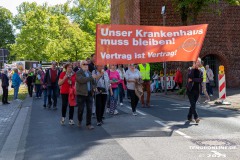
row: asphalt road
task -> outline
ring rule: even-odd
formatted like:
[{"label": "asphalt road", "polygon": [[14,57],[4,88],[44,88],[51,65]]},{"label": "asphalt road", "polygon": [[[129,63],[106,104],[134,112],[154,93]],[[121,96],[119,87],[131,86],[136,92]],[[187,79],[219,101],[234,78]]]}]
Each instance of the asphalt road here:
[{"label": "asphalt road", "polygon": [[[80,128],[76,126],[60,125],[61,114],[60,103],[58,103],[58,111],[42,109],[42,99],[34,99],[32,107],[29,111],[27,119],[18,149],[18,153],[15,159],[34,160],[48,159],[52,160],[69,159],[94,160],[129,160],[133,159],[140,160],[157,160],[161,159],[166,160],[186,160],[199,159],[203,160],[208,159],[225,159],[236,160],[240,159],[240,122],[240,114],[235,111],[220,110],[215,108],[210,108],[207,106],[198,106],[198,112],[201,118],[200,124],[190,123],[186,122],[186,117],[189,106],[188,102],[172,100],[153,95],[151,100],[152,108],[142,108],[138,107],[138,116],[132,116],[129,101],[125,100],[123,107],[118,107],[120,114],[116,116],[110,116],[106,115],[105,124],[100,127],[96,126],[96,119],[92,119],[95,129],[91,131],[87,130],[84,126]],[[75,122],[77,122],[77,108],[75,108]]]}]

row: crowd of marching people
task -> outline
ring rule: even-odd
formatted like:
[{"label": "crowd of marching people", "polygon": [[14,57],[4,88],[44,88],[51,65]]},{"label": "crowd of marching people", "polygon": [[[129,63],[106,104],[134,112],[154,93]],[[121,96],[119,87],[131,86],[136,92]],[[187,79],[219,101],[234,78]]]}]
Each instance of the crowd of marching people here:
[{"label": "crowd of marching people", "polygon": [[[131,100],[132,116],[137,116],[136,109],[140,100],[141,107],[150,107],[150,97],[152,92],[160,86],[158,73],[155,72],[151,79],[150,74],[150,63],[142,64],[117,65],[113,64],[107,66],[99,65],[95,65],[95,56],[94,54],[89,58],[79,62],[65,63],[62,68],[57,68],[57,63],[52,61],[51,68],[44,70],[40,67],[34,69],[30,69],[27,73],[18,75],[18,69],[14,69],[14,72],[11,76],[12,84],[11,86],[14,90],[14,100],[18,100],[18,91],[21,83],[24,82],[28,89],[29,97],[33,97],[33,93],[35,92],[35,98],[43,98],[43,108],[57,110],[58,97],[61,96],[62,105],[61,109],[62,113],[60,122],[63,126],[66,122],[67,112],[68,111],[69,126],[75,124],[74,120],[75,106],[77,106],[77,117],[78,121],[77,126],[82,127],[84,109],[86,109],[86,126],[89,130],[94,129],[92,122],[92,117],[96,115],[97,126],[103,125],[104,115],[105,112],[113,116],[118,114],[118,106],[123,106],[123,102],[124,96]],[[213,93],[210,83],[214,80],[214,76],[212,71],[207,64],[206,69],[201,65],[201,61],[197,60],[189,70],[186,88],[191,106],[187,117],[189,121],[192,121],[192,115],[198,124],[200,120],[196,111],[196,104],[199,98],[199,95],[202,91],[206,98],[206,103],[210,101],[210,97]],[[9,104],[8,99],[8,88],[10,79],[6,70],[4,70],[1,76],[3,92],[2,101],[3,104]],[[181,90],[183,81],[182,74],[179,67],[177,69],[175,79],[175,85],[172,90],[173,91],[178,86]],[[147,91],[146,101],[144,98],[144,90]]]}]

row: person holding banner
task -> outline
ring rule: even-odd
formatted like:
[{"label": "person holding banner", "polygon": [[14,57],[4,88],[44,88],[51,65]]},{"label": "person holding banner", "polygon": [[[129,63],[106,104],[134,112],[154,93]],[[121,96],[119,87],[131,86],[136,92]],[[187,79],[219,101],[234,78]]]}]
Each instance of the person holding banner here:
[{"label": "person holding banner", "polygon": [[198,114],[196,110],[196,103],[199,97],[201,84],[203,80],[203,74],[199,69],[201,65],[201,60],[199,57],[197,61],[193,63],[193,67],[189,70],[188,75],[188,79],[187,88],[187,93],[189,100],[191,107],[190,105],[188,116],[187,115],[188,121],[192,122],[193,121],[192,117],[194,117],[196,123],[199,123],[200,120]]},{"label": "person holding banner", "polygon": [[126,75],[125,77],[127,82],[127,86],[128,92],[130,96],[131,101],[132,113],[135,116],[137,116],[136,109],[139,99],[135,92],[135,84],[137,80],[141,78],[141,75],[138,69],[136,69],[134,64],[130,64],[129,67],[130,68],[126,71]]},{"label": "person holding banner", "polygon": [[[113,92],[114,103],[112,103],[114,104],[110,103],[110,114],[114,114],[114,115],[118,114],[118,112],[116,108],[117,108],[118,96],[118,94],[119,96],[118,91],[119,93],[118,88],[119,90],[118,85],[120,81],[120,77],[119,73],[116,69],[116,65],[112,64],[111,66],[110,64],[110,68],[111,69],[107,70],[107,72],[109,76],[110,81],[112,90]],[[108,98],[111,99],[111,98],[112,97]]]},{"label": "person holding banner", "polygon": [[[150,88],[150,65],[149,63],[145,63],[143,64],[139,64],[139,68],[142,79],[144,81],[143,86],[145,91],[146,90],[147,92],[147,97],[146,106],[149,107],[150,107],[150,97],[151,93]],[[144,94],[143,94],[141,98],[142,107],[145,107]]]}]

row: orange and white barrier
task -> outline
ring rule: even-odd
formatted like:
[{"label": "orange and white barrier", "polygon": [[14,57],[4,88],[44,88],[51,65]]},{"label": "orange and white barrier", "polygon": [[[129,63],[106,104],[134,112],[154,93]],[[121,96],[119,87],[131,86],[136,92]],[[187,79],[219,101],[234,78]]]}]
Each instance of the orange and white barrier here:
[{"label": "orange and white barrier", "polygon": [[[167,76],[166,79],[167,77],[166,83],[167,89],[172,89],[174,86],[175,85],[174,76]],[[165,78],[161,76],[159,79],[159,83],[161,83],[162,90],[163,89],[165,89]]]},{"label": "orange and white barrier", "polygon": [[218,75],[219,85],[219,99],[221,100],[225,100],[226,98],[226,81],[225,74],[220,74]]},{"label": "orange and white barrier", "polygon": [[222,66],[219,66],[219,73],[218,77],[219,87],[219,100],[221,100],[221,101],[220,103],[225,105],[229,105],[232,103],[227,102],[226,99],[226,81],[224,69],[224,66],[220,65]]}]

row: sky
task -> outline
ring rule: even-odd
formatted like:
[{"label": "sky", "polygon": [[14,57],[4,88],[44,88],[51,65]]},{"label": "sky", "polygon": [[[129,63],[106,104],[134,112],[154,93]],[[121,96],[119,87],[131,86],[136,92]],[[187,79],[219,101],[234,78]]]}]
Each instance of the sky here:
[{"label": "sky", "polygon": [[8,9],[9,10],[14,14],[12,15],[16,15],[17,13],[16,7],[20,5],[23,2],[37,2],[39,4],[44,4],[42,3],[46,2],[50,5],[62,4],[66,2],[68,0],[0,0],[0,6],[1,6]]}]

